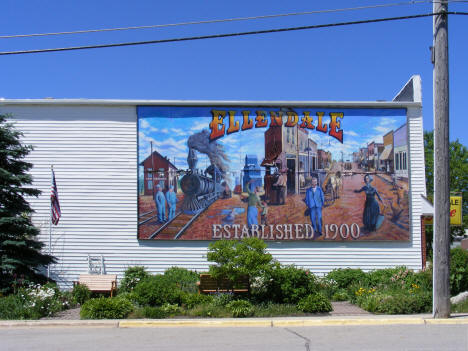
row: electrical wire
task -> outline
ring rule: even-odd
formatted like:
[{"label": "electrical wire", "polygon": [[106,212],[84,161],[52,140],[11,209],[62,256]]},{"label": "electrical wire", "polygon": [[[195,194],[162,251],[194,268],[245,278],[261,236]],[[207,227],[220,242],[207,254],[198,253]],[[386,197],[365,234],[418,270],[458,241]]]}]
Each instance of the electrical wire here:
[{"label": "electrical wire", "polygon": [[[400,6],[411,5],[426,3],[434,3],[438,1],[424,0],[417,0],[415,1],[401,2],[395,3],[364,6],[348,8],[333,9],[291,13],[245,17],[229,18],[225,19],[198,21],[193,21],[177,23],[152,25],[111,28],[96,29],[72,31],[41,33],[26,34],[4,35],[0,35],[0,39],[22,38],[33,37],[67,35],[78,34],[104,32],[133,30],[170,27],[192,25],[217,23],[252,20],[305,15],[326,13],[341,12],[359,10],[380,8]],[[468,2],[468,0],[447,0],[448,3],[453,2]]]},{"label": "electrical wire", "polygon": [[0,55],[9,55],[28,54],[52,52],[70,51],[92,49],[129,46],[167,43],[172,42],[177,42],[198,40],[242,36],[253,35],[301,30],[343,26],[352,25],[383,22],[428,17],[439,15],[468,15],[468,12],[440,12],[438,13],[431,13],[397,17],[379,18],[375,19],[335,23],[294,27],[272,29],[243,32],[217,34],[201,36],[174,38],[157,40],[133,42],[128,42],[104,44],[84,46],[45,49],[27,50],[4,52],[0,52]]}]

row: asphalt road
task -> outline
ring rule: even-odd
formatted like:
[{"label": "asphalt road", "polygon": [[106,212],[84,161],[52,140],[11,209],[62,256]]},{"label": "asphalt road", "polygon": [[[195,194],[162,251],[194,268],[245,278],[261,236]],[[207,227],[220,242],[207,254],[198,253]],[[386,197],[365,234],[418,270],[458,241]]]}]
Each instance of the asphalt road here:
[{"label": "asphalt road", "polygon": [[248,327],[199,328],[185,327],[133,328],[98,328],[94,327],[62,328],[45,327],[39,328],[16,328],[0,329],[0,350],[45,350],[49,351],[60,350],[72,351],[77,350],[123,350],[127,351],[160,350],[198,350],[202,351],[219,350],[225,351],[236,350],[266,350],[270,351],[281,350],[291,351],[318,350],[427,350],[468,351],[468,325],[404,325],[358,326],[296,327]]}]

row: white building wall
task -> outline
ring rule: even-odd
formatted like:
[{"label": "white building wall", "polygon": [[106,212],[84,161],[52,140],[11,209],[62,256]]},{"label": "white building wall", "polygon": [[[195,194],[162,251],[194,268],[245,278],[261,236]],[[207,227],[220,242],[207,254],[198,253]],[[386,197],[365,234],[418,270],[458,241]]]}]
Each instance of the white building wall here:
[{"label": "white building wall", "polygon": [[[41,228],[40,240],[48,244],[49,229],[50,165],[54,165],[62,213],[61,223],[53,227],[52,252],[58,259],[58,263],[52,267],[52,276],[64,287],[69,287],[79,274],[87,272],[87,255],[104,255],[106,273],[118,274],[120,279],[127,266],[144,265],[150,272],[157,273],[175,265],[199,271],[208,269],[206,254],[209,241],[137,241],[137,121],[135,105],[122,103],[111,105],[95,104],[83,102],[56,104],[43,103],[35,105],[0,101],[0,114],[12,113],[11,119],[24,134],[24,142],[36,148],[27,158],[33,165],[34,186],[43,192],[38,198],[29,199],[36,212],[33,218],[35,224]],[[425,193],[424,158],[421,107],[408,108],[410,174],[411,214],[411,241],[404,242],[268,242],[268,249],[280,262],[308,268],[321,275],[335,268],[353,267],[368,270],[400,265],[405,265],[413,269],[420,269],[422,264],[420,231],[421,195]]]}]

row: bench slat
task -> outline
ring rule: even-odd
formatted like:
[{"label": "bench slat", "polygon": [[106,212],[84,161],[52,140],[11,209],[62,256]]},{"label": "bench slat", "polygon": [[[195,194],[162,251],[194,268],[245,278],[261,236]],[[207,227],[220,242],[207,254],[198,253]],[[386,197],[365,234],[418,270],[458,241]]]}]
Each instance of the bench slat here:
[{"label": "bench slat", "polygon": [[[236,293],[245,292],[250,292],[249,277],[242,277],[235,281],[233,285],[230,280],[226,279],[216,280],[211,275],[207,274],[202,274],[198,283],[200,293],[225,292],[231,291]],[[231,289],[231,284],[233,286]]]},{"label": "bench slat", "polygon": [[110,292],[112,298],[113,292],[117,286],[117,275],[101,275],[83,274],[79,276],[79,280],[77,283],[87,286],[90,291],[97,292]]}]

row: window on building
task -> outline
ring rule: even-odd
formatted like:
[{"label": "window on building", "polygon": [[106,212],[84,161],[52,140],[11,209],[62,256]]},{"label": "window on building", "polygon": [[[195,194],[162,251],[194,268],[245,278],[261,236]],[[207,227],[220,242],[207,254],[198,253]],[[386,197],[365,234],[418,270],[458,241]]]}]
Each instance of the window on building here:
[{"label": "window on building", "polygon": [[396,154],[395,163],[395,169],[398,170],[407,170],[407,153],[405,152],[399,152]]},{"label": "window on building", "polygon": [[152,180],[148,180],[147,184],[147,188],[150,190],[154,189],[153,188],[152,184]]}]

